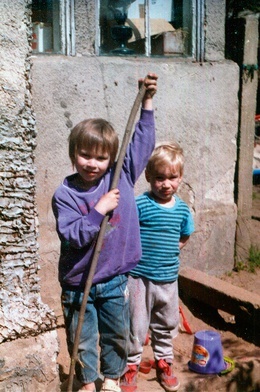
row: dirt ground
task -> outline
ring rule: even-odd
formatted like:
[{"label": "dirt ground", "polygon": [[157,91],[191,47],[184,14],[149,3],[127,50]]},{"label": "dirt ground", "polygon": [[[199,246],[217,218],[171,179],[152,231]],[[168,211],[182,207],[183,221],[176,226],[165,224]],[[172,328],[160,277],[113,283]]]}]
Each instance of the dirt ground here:
[{"label": "dirt ground", "polygon": [[[238,329],[232,316],[219,311],[221,322],[218,320],[209,320],[211,315],[203,319],[196,316],[180,299],[180,304],[182,308],[193,333],[192,335],[185,332],[181,323],[177,337],[173,340],[175,361],[174,362],[174,371],[181,384],[179,392],[206,392],[210,391],[245,392],[260,392],[260,349],[256,342],[259,341],[259,325],[257,329],[240,330]],[[193,372],[189,370],[188,363],[190,359],[194,341],[194,333],[201,330],[217,330],[220,334],[224,356],[232,359],[235,363],[235,368],[230,372],[224,375],[204,375]],[[243,270],[224,275],[222,279],[234,285],[255,293],[260,295],[260,268],[254,273]],[[259,248],[260,244],[260,186],[254,186],[253,210],[252,213],[253,218],[250,233],[253,244]],[[60,369],[60,375],[62,384],[61,390],[66,391],[66,387],[64,383],[69,373],[70,360],[66,348],[65,334],[63,328],[59,328],[58,331],[60,342],[60,353],[58,357],[58,362]],[[155,370],[151,368],[151,371],[147,374],[139,372],[138,379],[138,392],[159,392],[164,390],[156,380]],[[144,347],[143,360],[153,360],[152,347],[148,345]],[[97,385],[97,391],[99,391],[100,385],[99,379]],[[77,391],[77,384],[73,390]]]}]

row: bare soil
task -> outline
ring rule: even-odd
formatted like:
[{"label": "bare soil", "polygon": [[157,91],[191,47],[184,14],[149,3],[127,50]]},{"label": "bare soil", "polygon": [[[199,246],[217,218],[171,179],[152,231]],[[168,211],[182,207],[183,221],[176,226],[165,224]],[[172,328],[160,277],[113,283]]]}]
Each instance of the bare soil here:
[{"label": "bare soil", "polygon": [[[208,313],[206,308],[200,310],[205,317],[198,317],[198,313],[194,312],[180,300],[180,304],[192,330],[193,334],[187,334],[180,323],[179,334],[173,341],[175,362],[174,360],[174,371],[181,384],[179,392],[197,392],[217,391],[240,392],[260,392],[260,348],[256,342],[259,341],[259,325],[257,329],[240,330],[236,325],[232,315],[219,311],[219,319],[215,319]],[[208,329],[220,332],[223,351],[223,355],[232,359],[235,363],[235,368],[230,372],[224,375],[206,375],[198,374],[189,370],[188,363],[190,359],[194,341],[194,332],[202,330],[208,330]],[[259,268],[254,273],[243,270],[237,272],[233,271],[225,275],[221,278],[229,283],[260,295],[260,286],[259,282],[260,272]],[[259,249],[260,241],[260,186],[254,186],[254,192],[252,218],[250,233],[252,244]],[[58,357],[58,362],[60,369],[60,375],[62,384],[61,390],[66,391],[66,382],[69,372],[70,360],[66,348],[66,342],[64,330],[61,326],[58,330],[60,342],[60,353]],[[159,392],[164,390],[159,384],[156,378],[155,370],[151,368],[151,371],[147,374],[139,372],[138,377],[138,392]],[[151,345],[144,346],[143,360],[153,360],[153,355]],[[101,380],[97,380],[97,392],[100,388]],[[75,384],[74,390],[77,391],[79,387]]]}]

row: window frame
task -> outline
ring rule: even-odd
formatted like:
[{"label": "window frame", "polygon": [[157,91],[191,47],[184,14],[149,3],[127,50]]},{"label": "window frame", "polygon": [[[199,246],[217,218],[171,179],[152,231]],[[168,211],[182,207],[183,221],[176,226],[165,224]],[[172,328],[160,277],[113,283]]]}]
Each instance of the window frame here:
[{"label": "window frame", "polygon": [[[183,56],[184,58],[190,57],[195,60],[199,62],[203,62],[205,58],[205,39],[204,35],[205,13],[205,0],[191,0],[191,9],[192,15],[191,22],[192,26],[191,51],[190,50],[191,55]],[[99,16],[100,8],[100,4],[101,0],[95,0],[95,21],[96,25],[95,46],[95,54],[99,56],[104,56],[108,55],[118,57],[114,54],[108,54],[101,53],[100,46],[101,48],[101,30]],[[155,58],[159,56],[151,55],[150,21],[148,16],[149,14],[149,6],[150,0],[144,0],[146,9],[148,9],[148,12],[145,12],[145,52],[143,56],[137,54],[137,57],[144,57]],[[169,56],[165,55],[159,57],[164,57],[166,58]],[[171,58],[176,58],[177,56],[172,55]],[[119,55],[123,57],[127,57],[127,55]]]}]

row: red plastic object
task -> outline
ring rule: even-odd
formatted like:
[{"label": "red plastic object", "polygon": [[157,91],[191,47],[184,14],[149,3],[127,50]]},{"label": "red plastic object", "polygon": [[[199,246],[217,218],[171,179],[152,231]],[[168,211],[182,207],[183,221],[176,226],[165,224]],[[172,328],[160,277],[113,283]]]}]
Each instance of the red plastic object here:
[{"label": "red plastic object", "polygon": [[142,361],[140,364],[139,371],[145,374],[148,374],[150,371],[152,367],[151,361]]},{"label": "red plastic object", "polygon": [[149,333],[147,333],[144,345],[145,345],[145,346],[149,344],[149,340],[150,338]]},{"label": "red plastic object", "polygon": [[155,360],[150,360],[151,366],[153,369],[156,369],[156,364]]},{"label": "red plastic object", "polygon": [[192,331],[188,323],[187,319],[186,319],[182,309],[179,305],[179,311],[182,317],[183,325],[184,328],[188,334],[192,334]]}]

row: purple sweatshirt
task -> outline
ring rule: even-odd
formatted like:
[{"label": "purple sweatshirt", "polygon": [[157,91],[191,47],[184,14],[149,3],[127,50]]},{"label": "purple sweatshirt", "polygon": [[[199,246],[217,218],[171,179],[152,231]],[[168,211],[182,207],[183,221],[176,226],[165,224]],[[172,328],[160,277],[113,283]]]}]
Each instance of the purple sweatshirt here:
[{"label": "purple sweatshirt", "polygon": [[[132,140],[128,147],[118,185],[120,192],[119,206],[112,212],[108,222],[95,274],[93,280],[93,284],[105,281],[117,275],[126,273],[136,266],[141,256],[140,232],[134,193],[134,184],[144,169],[153,150],[155,142],[155,129],[153,111],[141,109],[140,120],[136,125]],[[61,242],[61,247],[59,263],[59,280],[62,287],[84,289],[94,251],[96,239],[104,216],[98,212],[94,208],[100,197],[109,191],[115,165],[100,179],[96,187],[87,191],[74,186],[72,180],[77,173],[67,177],[56,191],[52,201],[53,210],[56,220],[56,229]]]}]

